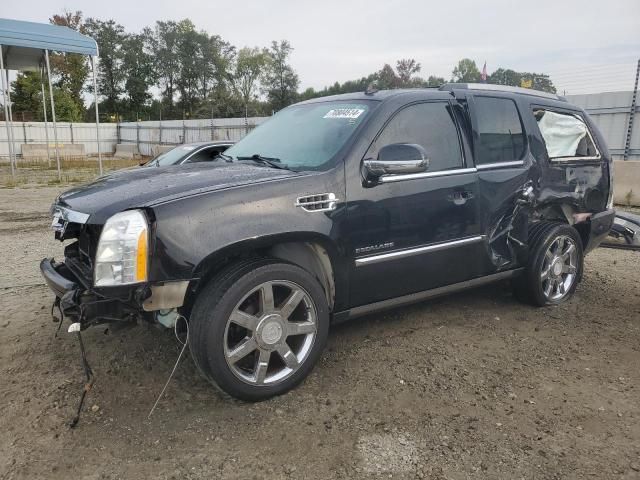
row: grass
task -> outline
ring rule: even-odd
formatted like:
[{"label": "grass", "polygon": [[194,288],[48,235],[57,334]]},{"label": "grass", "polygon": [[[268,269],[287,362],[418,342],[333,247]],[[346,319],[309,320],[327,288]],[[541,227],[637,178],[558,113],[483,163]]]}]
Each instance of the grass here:
[{"label": "grass", "polygon": [[[14,188],[22,186],[41,186],[72,185],[90,181],[99,176],[99,170],[98,159],[94,157],[66,157],[61,159],[61,178],[58,178],[57,165],[53,158],[50,163],[45,160],[18,160],[15,177],[11,175],[11,170],[7,161],[0,163],[0,188]],[[141,159],[116,159],[112,157],[103,158],[102,162],[104,173],[120,169],[139,165]]]}]

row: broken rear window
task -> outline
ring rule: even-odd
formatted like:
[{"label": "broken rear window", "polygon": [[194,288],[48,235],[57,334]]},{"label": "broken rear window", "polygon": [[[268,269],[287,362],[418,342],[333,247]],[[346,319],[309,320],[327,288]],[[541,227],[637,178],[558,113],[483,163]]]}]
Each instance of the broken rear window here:
[{"label": "broken rear window", "polygon": [[546,146],[549,158],[553,160],[568,160],[579,159],[583,160],[600,158],[585,121],[577,114],[558,112],[539,108],[535,108],[534,114]]}]

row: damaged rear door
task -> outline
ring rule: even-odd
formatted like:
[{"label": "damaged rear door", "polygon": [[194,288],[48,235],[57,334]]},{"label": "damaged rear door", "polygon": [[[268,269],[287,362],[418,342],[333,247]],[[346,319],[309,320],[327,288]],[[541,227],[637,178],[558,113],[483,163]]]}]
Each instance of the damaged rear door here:
[{"label": "damaged rear door", "polygon": [[475,164],[478,174],[480,220],[489,259],[488,273],[518,267],[525,251],[528,217],[526,210],[527,199],[532,190],[531,171],[533,160],[528,150],[527,139],[520,111],[514,99],[495,93],[489,94],[474,94],[468,96],[470,112],[473,129],[473,147]]}]

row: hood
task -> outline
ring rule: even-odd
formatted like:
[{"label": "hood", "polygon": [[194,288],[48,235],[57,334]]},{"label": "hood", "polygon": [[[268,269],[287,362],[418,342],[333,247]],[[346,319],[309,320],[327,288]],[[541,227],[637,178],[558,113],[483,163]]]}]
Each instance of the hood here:
[{"label": "hood", "polygon": [[154,205],[186,196],[257,183],[303,175],[300,173],[257,166],[251,163],[204,163],[199,163],[156,168],[153,167],[119,171],[103,176],[91,183],[70,189],[58,197],[57,204],[90,215],[88,223],[102,224],[112,215],[123,210]]}]

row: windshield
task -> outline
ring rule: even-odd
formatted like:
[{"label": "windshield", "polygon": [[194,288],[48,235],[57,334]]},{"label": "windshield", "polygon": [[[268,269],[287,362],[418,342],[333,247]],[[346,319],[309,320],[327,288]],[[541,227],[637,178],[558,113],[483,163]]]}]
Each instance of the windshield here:
[{"label": "windshield", "polygon": [[323,170],[350,137],[374,105],[371,101],[358,101],[353,103],[341,102],[326,102],[292,106],[283,110],[254,130],[241,141],[227,150],[224,154],[241,159],[258,155],[265,158],[278,159],[283,165],[294,170]]},{"label": "windshield", "polygon": [[159,155],[144,165],[147,166],[167,166],[172,165],[179,161],[186,156],[194,151],[197,147],[185,145],[181,145]]}]

